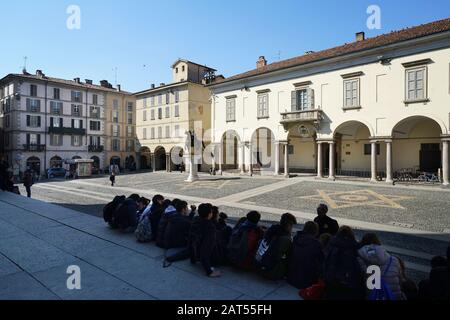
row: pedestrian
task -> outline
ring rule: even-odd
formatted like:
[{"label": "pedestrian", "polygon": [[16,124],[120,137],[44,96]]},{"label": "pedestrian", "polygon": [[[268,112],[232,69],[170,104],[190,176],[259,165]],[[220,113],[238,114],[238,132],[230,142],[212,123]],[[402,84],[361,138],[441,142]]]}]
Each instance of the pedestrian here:
[{"label": "pedestrian", "polygon": [[288,275],[288,282],[295,287],[299,289],[306,289],[319,282],[322,272],[322,267],[324,256],[321,242],[316,238],[319,231],[318,225],[314,222],[310,221],[304,225],[303,231],[298,231],[295,237],[294,236],[292,253],[290,259]]},{"label": "pedestrian", "polygon": [[328,233],[334,236],[338,232],[339,226],[337,221],[327,216],[328,211],[328,207],[324,204],[320,204],[317,209],[317,214],[318,216],[313,220],[318,224],[319,228],[319,236],[325,233]]},{"label": "pedestrian", "polygon": [[33,175],[32,171],[28,168],[25,172],[23,180],[23,184],[26,190],[28,199],[29,198],[31,198],[31,187],[33,184]]},{"label": "pedestrian", "polygon": [[419,284],[419,299],[426,300],[445,300],[450,299],[450,290],[449,286],[450,282],[450,276],[447,259],[444,257],[438,256],[434,256],[431,261],[431,270],[428,279],[422,280]]},{"label": "pedestrian", "polygon": [[116,176],[114,171],[112,171],[110,177],[111,187],[114,187],[116,180]]}]

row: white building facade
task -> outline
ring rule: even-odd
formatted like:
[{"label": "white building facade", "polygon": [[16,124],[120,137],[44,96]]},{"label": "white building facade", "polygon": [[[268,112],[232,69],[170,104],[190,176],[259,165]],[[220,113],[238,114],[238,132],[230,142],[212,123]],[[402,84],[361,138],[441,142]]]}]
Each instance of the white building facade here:
[{"label": "white building facade", "polygon": [[293,172],[307,172],[334,180],[337,175],[365,176],[373,181],[383,180],[390,183],[396,178],[404,175],[419,176],[424,172],[437,175],[443,184],[449,185],[450,101],[450,19],[447,19],[364,40],[364,34],[359,33],[355,42],[319,52],[311,52],[299,57],[267,65],[263,56],[257,61],[257,69],[211,84],[213,141],[219,170],[235,170],[242,173],[289,174]]},{"label": "white building facade", "polygon": [[101,168],[105,165],[104,141],[105,137],[105,102],[107,90],[95,85],[89,80],[83,83],[77,78],[72,81],[46,77],[39,69],[34,76],[27,73],[15,75],[11,74],[0,80],[0,102],[1,108],[0,115],[3,119],[4,125],[4,147],[6,157],[17,175],[29,168],[43,175],[49,168],[62,166],[76,159],[89,159],[94,160],[94,166]]}]

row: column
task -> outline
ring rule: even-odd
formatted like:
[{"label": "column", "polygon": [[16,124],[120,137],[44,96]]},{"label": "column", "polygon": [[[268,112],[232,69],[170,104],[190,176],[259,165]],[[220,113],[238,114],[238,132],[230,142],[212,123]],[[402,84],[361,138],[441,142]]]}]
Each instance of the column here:
[{"label": "column", "polygon": [[377,182],[377,141],[371,141],[371,182]]},{"label": "column", "polygon": [[284,145],[284,177],[287,178],[289,177],[289,144],[287,141]]},{"label": "column", "polygon": [[166,170],[167,172],[171,172],[172,171],[171,168],[171,161],[170,154],[168,155],[166,155]]},{"label": "column", "polygon": [[248,143],[249,155],[249,175],[252,176],[253,176],[253,155],[252,144],[250,143]]},{"label": "column", "polygon": [[152,155],[151,153],[151,155],[152,171],[155,172],[156,172],[156,159],[155,155],[156,156],[154,152]]},{"label": "column", "polygon": [[323,143],[319,142],[317,144],[317,177],[319,178],[323,178],[323,167],[322,150],[322,144]]},{"label": "column", "polygon": [[443,175],[443,185],[447,186],[448,185],[450,184],[449,169],[449,141],[447,140],[443,140],[443,145],[442,149],[443,157],[442,161],[443,171],[442,169]]},{"label": "column", "polygon": [[335,179],[335,143],[336,142],[332,141],[330,142],[329,143],[329,179],[334,181]]},{"label": "column", "polygon": [[219,145],[219,149],[218,151],[219,155],[218,162],[219,167],[218,174],[221,175],[222,175],[223,170],[222,172],[223,156],[223,144],[222,141]]},{"label": "column", "polygon": [[240,174],[245,174],[245,145],[244,143],[240,143],[239,148],[240,146]]},{"label": "column", "polygon": [[274,146],[274,175],[277,176],[279,175],[280,165],[279,159],[280,157],[280,143],[279,141],[275,141]]},{"label": "column", "polygon": [[212,155],[211,160],[211,164],[212,172],[215,172],[216,164],[216,145],[217,144],[213,143],[211,145],[211,151]]},{"label": "column", "polygon": [[392,140],[387,140],[386,143],[386,183],[393,183],[392,161]]}]

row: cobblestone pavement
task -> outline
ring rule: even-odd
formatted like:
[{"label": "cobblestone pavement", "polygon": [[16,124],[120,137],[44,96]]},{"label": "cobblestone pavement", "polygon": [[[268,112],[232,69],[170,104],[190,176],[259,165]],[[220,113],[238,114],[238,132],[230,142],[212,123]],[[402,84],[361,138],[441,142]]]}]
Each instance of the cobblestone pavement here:
[{"label": "cobblestone pavement", "polygon": [[284,212],[292,212],[297,215],[300,229],[302,223],[313,218],[315,209],[320,202],[327,203],[330,208],[330,215],[355,227],[358,238],[368,230],[376,230],[385,245],[392,247],[399,256],[405,256],[415,270],[415,275],[428,271],[428,262],[432,255],[444,254],[450,240],[442,230],[450,228],[450,217],[447,212],[450,207],[450,193],[444,190],[432,189],[428,190],[408,189],[397,187],[386,187],[377,185],[342,182],[331,183],[304,178],[284,179],[276,179],[268,177],[222,177],[201,176],[201,181],[191,184],[183,182],[188,176],[176,173],[171,174],[159,173],[141,173],[137,174],[119,176],[115,187],[111,188],[107,177],[70,181],[55,180],[36,184],[33,188],[33,197],[92,215],[101,216],[103,206],[116,195],[136,193],[149,197],[159,192],[169,198],[179,197],[195,204],[207,201],[217,205],[235,221],[251,210],[255,209],[261,212],[265,223],[269,224],[279,220],[280,215]]}]

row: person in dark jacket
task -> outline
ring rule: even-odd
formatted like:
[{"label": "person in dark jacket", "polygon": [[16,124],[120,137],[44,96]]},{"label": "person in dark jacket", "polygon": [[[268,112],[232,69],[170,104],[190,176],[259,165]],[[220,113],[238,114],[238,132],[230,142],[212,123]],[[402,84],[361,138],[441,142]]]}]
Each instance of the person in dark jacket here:
[{"label": "person in dark jacket", "polygon": [[449,292],[450,292],[449,283],[449,279],[450,275],[449,272],[447,259],[445,257],[437,256],[431,260],[431,270],[429,275],[429,279],[423,280],[419,283],[419,299],[426,300],[446,300],[450,299]]},{"label": "person in dark jacket", "polygon": [[34,178],[33,172],[29,169],[28,168],[25,172],[23,179],[23,184],[26,190],[28,199],[29,198],[31,198],[31,187],[33,184],[33,176]]},{"label": "person in dark jacket", "polygon": [[272,225],[266,233],[257,251],[256,256],[257,264],[260,270],[260,273],[266,278],[274,280],[282,280],[287,274],[289,257],[291,252],[292,242],[292,232],[293,226],[297,224],[296,217],[289,213],[284,213],[280,220],[280,224]]},{"label": "person in dark jacket", "polygon": [[142,196],[138,202],[137,220],[139,224],[143,215],[148,213],[150,210],[150,200]]},{"label": "person in dark jacket", "polygon": [[322,267],[324,256],[321,244],[317,238],[319,228],[316,223],[310,221],[305,224],[303,230],[298,232],[293,241],[293,247],[290,259],[288,274],[288,282],[295,287],[299,289],[305,289],[310,287],[318,282],[322,272]]},{"label": "person in dark jacket", "polygon": [[227,221],[228,217],[225,213],[221,212],[217,215],[217,219],[214,222],[216,228],[217,238],[217,245],[218,255],[220,258],[221,264],[225,264],[227,261],[227,247],[231,237],[232,229],[231,227],[227,225]]},{"label": "person in dark jacket", "polygon": [[156,238],[156,245],[161,248],[164,248],[164,236],[168,221],[169,218],[177,213],[177,211],[176,207],[181,200],[177,199],[173,199],[172,201],[165,199],[164,204],[165,209],[161,216],[158,226]]},{"label": "person in dark jacket", "polygon": [[325,257],[323,275],[326,286],[325,295],[324,299],[331,300],[361,300],[365,298],[365,285],[363,280],[364,275],[357,260],[358,256],[358,245],[351,227],[344,226],[339,229],[337,234],[331,240],[328,247],[328,252]]},{"label": "person in dark jacket", "polygon": [[137,226],[138,220],[137,222],[138,203],[140,199],[140,196],[136,194],[133,194],[125,200],[116,210],[114,217],[114,222],[120,230],[127,233],[134,232]]},{"label": "person in dark jacket", "polygon": [[159,195],[155,195],[152,199],[152,202],[150,210],[150,214],[149,218],[151,230],[151,237],[150,241],[152,241],[156,240],[159,223],[162,215],[166,208],[164,202],[165,200],[163,196],[158,194]]},{"label": "person in dark jacket", "polygon": [[220,277],[222,272],[215,270],[214,265],[218,265],[218,260],[216,250],[216,229],[212,220],[212,204],[201,204],[198,209],[198,216],[194,218],[189,235],[189,243],[191,263],[201,262],[207,276],[212,277]]},{"label": "person in dark jacket", "polygon": [[[234,228],[233,228],[227,248],[227,255],[229,262],[234,266],[246,270],[251,270],[255,268],[255,256],[259,243],[264,236],[264,232],[261,227],[258,226],[261,216],[259,212],[255,211],[251,211],[245,217],[241,218]],[[245,240],[241,238],[245,236]]]},{"label": "person in dark jacket", "polygon": [[188,214],[189,213],[187,201],[178,201],[176,205],[176,213],[168,218],[168,220],[164,235],[164,247],[167,251],[164,266],[167,267],[173,262],[188,259],[190,253],[188,245],[189,233],[192,221]]},{"label": "person in dark jacket", "polygon": [[116,180],[116,176],[115,172],[111,172],[110,177],[111,187],[114,187]]},{"label": "person in dark jacket", "polygon": [[327,216],[328,211],[328,207],[324,204],[320,204],[318,208],[317,209],[317,215],[318,215],[314,220],[314,222],[318,224],[319,228],[319,236],[325,233],[328,233],[334,236],[338,232],[339,226],[337,221]]}]

